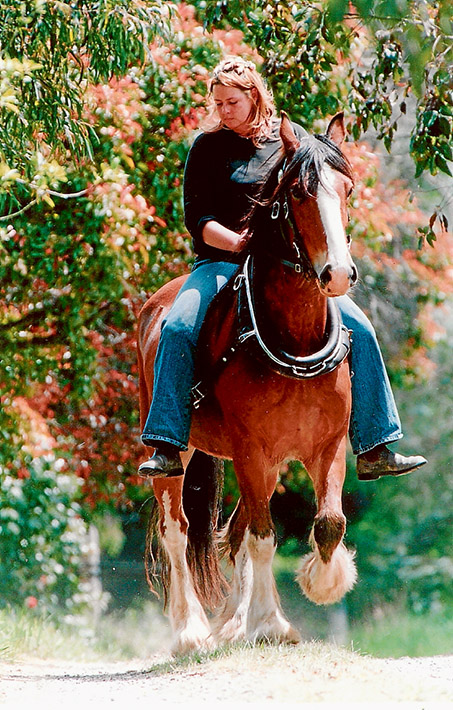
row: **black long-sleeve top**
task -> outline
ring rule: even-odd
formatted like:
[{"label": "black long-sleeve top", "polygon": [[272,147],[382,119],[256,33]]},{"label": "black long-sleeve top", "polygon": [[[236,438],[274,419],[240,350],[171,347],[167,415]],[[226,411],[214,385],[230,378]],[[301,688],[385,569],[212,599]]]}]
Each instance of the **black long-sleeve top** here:
[{"label": "black long-sleeve top", "polygon": [[[193,248],[198,258],[207,258],[226,261],[238,261],[239,253],[218,249],[205,244],[202,237],[202,231],[206,222],[213,220],[234,231],[241,230],[241,222],[252,207],[251,198],[256,197],[258,191],[269,172],[274,167],[281,156],[282,143],[279,135],[279,122],[277,122],[270,137],[256,147],[250,139],[242,137],[230,130],[224,129],[211,133],[202,133],[195,140],[188,155],[184,176],[184,205],[186,226],[193,239]],[[299,125],[293,124],[296,134],[300,137],[306,133]]]}]

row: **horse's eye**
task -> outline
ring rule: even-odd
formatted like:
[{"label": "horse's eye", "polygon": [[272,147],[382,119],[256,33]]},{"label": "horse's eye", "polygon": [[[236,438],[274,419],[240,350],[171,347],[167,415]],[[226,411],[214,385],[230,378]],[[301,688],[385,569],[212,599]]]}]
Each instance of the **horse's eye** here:
[{"label": "horse's eye", "polygon": [[296,184],[291,187],[290,191],[293,198],[299,201],[303,200],[303,194],[301,188]]}]

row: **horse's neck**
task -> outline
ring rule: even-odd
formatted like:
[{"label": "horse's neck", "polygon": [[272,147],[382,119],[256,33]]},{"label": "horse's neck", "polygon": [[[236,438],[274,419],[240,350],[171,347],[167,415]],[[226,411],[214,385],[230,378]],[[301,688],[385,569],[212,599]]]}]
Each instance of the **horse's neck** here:
[{"label": "horse's neck", "polygon": [[314,282],[310,281],[279,263],[275,263],[265,269],[266,273],[262,272],[259,278],[261,294],[261,303],[260,307],[261,317],[269,334],[278,341],[281,347],[292,354],[303,356],[319,349],[323,343],[326,325],[327,313],[327,298],[322,295]]}]

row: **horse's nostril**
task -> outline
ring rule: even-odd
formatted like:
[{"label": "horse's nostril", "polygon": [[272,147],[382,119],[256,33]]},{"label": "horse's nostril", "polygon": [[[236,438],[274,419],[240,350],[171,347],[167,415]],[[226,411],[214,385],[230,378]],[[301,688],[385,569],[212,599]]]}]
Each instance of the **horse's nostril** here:
[{"label": "horse's nostril", "polygon": [[358,278],[358,273],[357,269],[355,265],[352,266],[352,271],[351,275],[350,280],[351,285],[353,285],[357,282]]},{"label": "horse's nostril", "polygon": [[322,269],[319,279],[322,286],[326,286],[331,280],[332,279],[331,266],[332,265],[328,264]]}]

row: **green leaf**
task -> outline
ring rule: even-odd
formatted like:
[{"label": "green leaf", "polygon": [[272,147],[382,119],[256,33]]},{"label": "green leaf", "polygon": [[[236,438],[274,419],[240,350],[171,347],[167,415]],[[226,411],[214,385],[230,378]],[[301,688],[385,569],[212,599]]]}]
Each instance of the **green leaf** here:
[{"label": "green leaf", "polygon": [[427,232],[426,237],[426,239],[428,243],[432,248],[437,238],[436,235],[432,229],[431,229]]},{"label": "green leaf", "polygon": [[348,0],[328,0],[328,14],[329,20],[333,25],[342,21],[348,9],[349,4]]},{"label": "green leaf", "polygon": [[448,164],[444,157],[440,154],[436,152],[435,159],[435,165],[444,173],[452,177],[452,173]]}]

